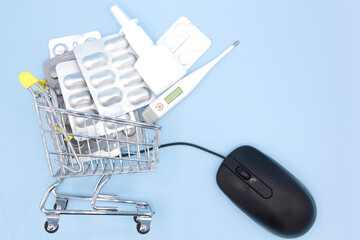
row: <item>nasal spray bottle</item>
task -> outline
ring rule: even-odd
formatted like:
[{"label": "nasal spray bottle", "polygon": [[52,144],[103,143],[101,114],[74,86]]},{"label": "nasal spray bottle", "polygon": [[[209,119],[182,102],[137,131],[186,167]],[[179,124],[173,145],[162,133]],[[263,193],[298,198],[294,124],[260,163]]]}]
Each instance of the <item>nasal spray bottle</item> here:
[{"label": "nasal spray bottle", "polygon": [[147,84],[156,95],[160,94],[174,83],[180,79],[186,74],[186,70],[182,64],[170,49],[165,45],[156,45],[138,24],[138,20],[136,19],[131,20],[118,6],[115,5],[110,8],[113,14],[122,27],[120,32],[124,34],[126,39],[139,57],[134,65],[135,68]]}]

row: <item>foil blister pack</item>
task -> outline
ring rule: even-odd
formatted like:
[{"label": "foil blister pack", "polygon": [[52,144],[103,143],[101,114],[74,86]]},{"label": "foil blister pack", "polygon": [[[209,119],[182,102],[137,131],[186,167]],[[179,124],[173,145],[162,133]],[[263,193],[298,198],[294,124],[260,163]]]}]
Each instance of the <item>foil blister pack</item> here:
[{"label": "foil blister pack", "polygon": [[[123,152],[127,152],[125,148],[129,148],[132,142],[142,142],[144,137],[141,128],[133,127],[111,133],[107,133],[106,135],[91,139],[81,140],[72,139],[71,143],[74,148],[76,152],[80,156],[80,160],[84,162],[93,160],[98,158],[96,156],[106,156],[113,157],[118,156],[122,154],[122,149],[124,150]],[[138,111],[133,111],[127,115],[123,115],[123,119],[136,121],[140,121]],[[74,158],[72,158],[69,160],[73,163],[76,162]],[[125,117],[131,115],[131,119]],[[86,157],[82,157],[82,155],[87,155]]]},{"label": "foil blister pack", "polygon": [[[75,59],[71,61],[61,62],[56,65],[56,70],[58,77],[59,83],[66,108],[68,109],[87,113],[98,114],[98,111],[81,72]],[[81,135],[92,136],[101,136],[126,129],[126,126],[117,127],[113,124],[110,123],[104,124],[98,121],[88,120],[82,117],[75,118],[77,117],[70,116],[70,125],[75,138],[78,140],[82,140]],[[136,120],[134,112],[130,112],[119,116],[115,116],[123,119]]]},{"label": "foil blister pack", "polygon": [[73,51],[67,51],[62,54],[56,56],[47,60],[43,63],[43,66],[46,78],[49,84],[57,93],[57,94],[62,95],[59,83],[58,76],[56,69],[57,64],[68,61],[75,60],[76,60],[75,56]]},{"label": "foil blister pack", "polygon": [[115,34],[74,47],[74,52],[80,68],[98,111],[102,115],[115,117],[142,107],[150,103],[156,97],[149,88],[135,69],[133,64],[137,61],[137,56],[123,35],[119,34]]},{"label": "foil blister pack", "polygon": [[[56,69],[63,98],[67,109],[72,110],[83,112],[87,113],[98,114],[91,95],[87,87],[84,79],[75,59],[71,61],[61,62],[56,65]],[[76,140],[77,139],[81,141],[82,137],[76,135],[83,135],[100,136],[105,134],[103,128],[99,122],[91,121],[86,121],[83,117],[76,118],[70,115],[70,123],[72,131],[75,135]]]},{"label": "foil blister pack", "polygon": [[[122,33],[113,34],[102,38],[99,32],[95,31],[86,33],[51,39],[49,43],[50,59],[44,62],[44,69],[49,85],[56,91],[59,107],[82,112],[114,117],[136,120],[133,111],[149,104],[155,99],[155,95],[136,70],[134,66],[137,60],[138,56]],[[208,48],[211,44],[211,40],[185,17],[180,17],[165,33],[156,43],[160,45],[166,45],[183,65],[185,69],[189,69]],[[119,128],[110,123],[105,124],[94,121],[88,121],[83,118],[73,118],[68,120],[76,141],[83,141],[82,136],[94,136],[94,138],[127,130],[125,126]],[[88,144],[78,149],[87,148],[91,153],[92,146]]]},{"label": "foil blister pack", "polygon": [[50,58],[60,55],[66,52],[66,51],[70,51],[73,50],[74,46],[76,46],[95,39],[99,39],[102,37],[101,36],[100,32],[96,31],[91,31],[93,32],[88,32],[86,33],[67,36],[53,39],[50,40],[48,45],[49,47]]}]

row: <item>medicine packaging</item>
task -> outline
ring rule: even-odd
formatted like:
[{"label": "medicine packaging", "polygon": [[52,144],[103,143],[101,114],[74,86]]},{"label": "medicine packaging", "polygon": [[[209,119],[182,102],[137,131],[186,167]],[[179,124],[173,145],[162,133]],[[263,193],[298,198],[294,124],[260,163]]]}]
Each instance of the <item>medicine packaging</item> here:
[{"label": "medicine packaging", "polygon": [[[129,147],[129,142],[143,142],[143,134],[140,128],[133,127],[115,132],[102,136],[88,140],[84,141],[71,140],[71,143],[75,150],[79,155],[89,155],[86,157],[80,157],[82,161],[90,161],[96,159],[96,156],[106,156],[113,157],[121,155],[122,148],[126,148]],[[137,110],[132,112],[121,117],[122,119],[127,120],[139,121],[139,114]],[[70,159],[74,163],[76,162],[74,158]],[[126,150],[122,151],[126,153]],[[92,155],[94,157],[88,157]]]},{"label": "medicine packaging", "polygon": [[158,45],[163,44],[170,48],[187,71],[201,56],[202,56],[211,45],[211,41],[201,30],[191,23],[191,21],[185,17],[180,17],[164,34],[157,42]]},{"label": "medicine packaging", "polygon": [[56,67],[59,63],[67,61],[76,60],[75,56],[73,51],[67,51],[64,53],[56,56],[47,60],[43,63],[43,66],[46,78],[50,87],[51,87],[58,93],[56,94],[62,95],[58,79],[58,76],[56,71]]},{"label": "medicine packaging", "polygon": [[136,53],[132,49],[122,34],[114,34],[109,36],[80,45],[74,48],[74,52],[78,63],[90,92],[93,97],[94,103],[100,115],[115,117],[120,116],[149,104],[155,97],[148,86],[143,80],[134,67],[137,57]]},{"label": "medicine packaging", "polygon": [[[87,113],[98,114],[98,112],[95,105],[94,105],[92,97],[88,89],[84,79],[75,59],[71,61],[62,62],[56,65],[56,69],[63,98],[67,109],[72,110],[83,112]],[[94,121],[90,121],[86,122],[83,117],[76,118],[70,115],[70,123],[73,134],[74,132],[76,140],[83,140],[80,136],[75,135],[85,135],[98,136],[105,135],[104,127],[101,123]]]},{"label": "medicine packaging", "polygon": [[[98,111],[80,70],[76,61],[76,60],[59,63],[56,67],[56,71],[58,75],[60,87],[66,108],[72,110],[88,113],[98,114]],[[81,117],[75,118],[77,117],[70,116],[70,122],[71,128],[77,140],[82,140],[82,137],[76,135],[88,135],[96,137],[127,129],[132,127],[119,126],[111,123],[104,124],[98,121],[85,120]],[[132,120],[136,120],[133,112],[130,112],[116,117]]]},{"label": "medicine packaging", "polygon": [[67,36],[53,39],[50,40],[48,45],[49,47],[50,58],[60,55],[66,52],[66,51],[70,51],[73,50],[74,46],[76,46],[95,39],[99,39],[102,37],[101,36],[100,32],[96,31],[91,31],[93,32],[88,32],[86,33]]}]

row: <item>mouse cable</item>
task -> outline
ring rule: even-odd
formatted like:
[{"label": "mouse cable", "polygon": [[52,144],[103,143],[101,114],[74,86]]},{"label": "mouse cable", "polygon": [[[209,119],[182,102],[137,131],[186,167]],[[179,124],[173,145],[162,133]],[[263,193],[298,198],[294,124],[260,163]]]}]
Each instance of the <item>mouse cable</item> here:
[{"label": "mouse cable", "polygon": [[[220,158],[225,159],[225,157],[220,154],[195,144],[186,142],[171,142],[173,143],[168,143],[160,145],[159,144],[159,149],[162,148],[173,146],[181,145],[193,147],[201,150],[214,155]],[[143,152],[145,150],[143,150],[139,152]],[[152,150],[152,147],[151,149],[148,150]]]},{"label": "mouse cable", "polygon": [[158,149],[171,146],[182,145],[193,147],[201,150],[214,155],[223,159],[225,159],[224,155],[223,157],[222,155],[210,150],[195,144],[186,142],[171,142],[173,143],[168,143],[160,145]]},{"label": "mouse cable", "polygon": [[[162,148],[173,146],[181,145],[193,147],[201,150],[214,155],[220,158],[224,159],[226,158],[222,155],[205,148],[198,145],[186,142],[171,142],[173,143],[168,143],[160,145],[159,144],[159,149]],[[154,149],[151,147],[147,149],[140,150],[140,153],[144,153],[146,151],[150,151]],[[127,156],[127,154],[123,154],[122,156]]]}]

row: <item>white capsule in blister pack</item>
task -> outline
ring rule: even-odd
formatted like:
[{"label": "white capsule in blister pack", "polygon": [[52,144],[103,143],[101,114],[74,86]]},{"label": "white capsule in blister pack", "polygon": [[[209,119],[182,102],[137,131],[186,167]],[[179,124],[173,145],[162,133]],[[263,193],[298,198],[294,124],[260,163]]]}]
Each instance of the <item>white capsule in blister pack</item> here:
[{"label": "white capsule in blister pack", "polygon": [[157,42],[157,44],[164,44],[170,48],[174,53],[178,59],[183,65],[185,69],[189,69],[205,52],[211,45],[211,40],[200,30],[194,25],[185,17],[180,17],[165,33]]},{"label": "white capsule in blister pack", "polygon": [[118,116],[132,111],[149,104],[155,97],[151,90],[134,68],[134,64],[138,57],[122,34],[114,34],[109,36],[80,45],[74,48],[74,52],[80,68],[98,111],[101,115],[110,116]]},{"label": "white capsule in blister pack", "polygon": [[49,42],[49,48],[50,58],[60,55],[66,52],[66,51],[70,51],[73,50],[74,46],[76,46],[87,42],[92,40],[99,39],[101,38],[101,34],[97,31],[95,31],[91,32],[68,36],[52,39]]}]

